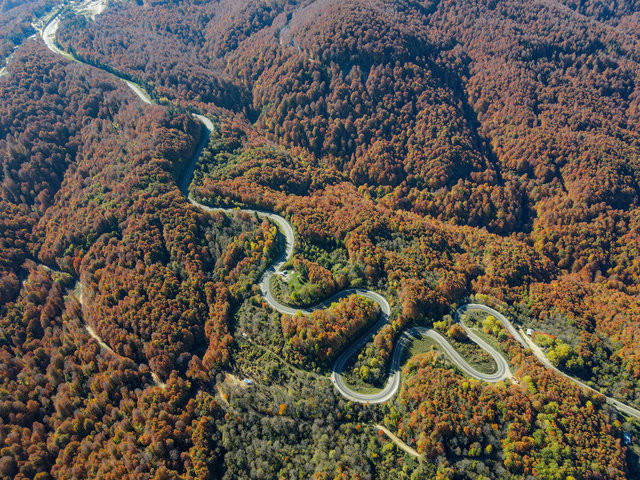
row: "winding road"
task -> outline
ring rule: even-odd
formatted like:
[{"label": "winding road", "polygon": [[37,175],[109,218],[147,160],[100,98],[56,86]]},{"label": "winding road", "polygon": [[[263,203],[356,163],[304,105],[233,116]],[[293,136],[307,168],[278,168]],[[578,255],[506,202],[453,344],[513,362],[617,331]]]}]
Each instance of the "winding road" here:
[{"label": "winding road", "polygon": [[[384,388],[377,393],[360,393],[347,386],[342,374],[349,361],[388,321],[391,310],[389,303],[382,295],[373,291],[362,289],[347,289],[308,309],[298,309],[280,303],[273,295],[270,288],[270,279],[281,272],[283,266],[292,256],[295,243],[295,233],[291,224],[285,219],[277,214],[261,210],[249,209],[241,209],[276,224],[287,242],[282,254],[263,274],[260,280],[261,291],[267,303],[278,312],[293,315],[299,312],[309,315],[313,310],[326,308],[339,299],[352,294],[357,294],[367,298],[378,304],[381,312],[378,320],[369,330],[349,346],[339,357],[334,364],[331,379],[333,384],[340,394],[351,401],[369,404],[378,404],[390,400],[398,391],[401,381],[400,368],[404,352],[414,337],[428,337],[439,344],[443,351],[456,366],[468,376],[487,382],[501,382],[511,377],[508,361],[493,347],[477,335],[463,322],[462,314],[477,311],[484,312],[494,316],[524,348],[531,349],[544,365],[572,380],[582,387],[593,390],[581,382],[559,371],[551,365],[539,348],[517,330],[506,317],[488,306],[477,304],[464,305],[455,312],[455,318],[465,331],[468,337],[491,355],[497,366],[495,373],[487,374],[474,369],[453,347],[443,336],[434,330],[421,327],[414,327],[403,333],[395,345],[391,362],[388,380]],[[204,211],[231,213],[240,209],[218,208],[210,207],[197,202],[188,192],[197,161],[214,127],[209,119],[201,115],[191,113],[206,128],[199,146],[178,187],[190,203]],[[41,36],[50,50],[69,59],[85,63],[57,47],[55,39],[60,20],[59,13],[53,17],[41,31]],[[102,70],[125,82],[134,93],[146,104],[156,104],[141,86],[109,72]],[[627,414],[640,418],[640,411],[621,402],[607,397],[607,401]]]}]

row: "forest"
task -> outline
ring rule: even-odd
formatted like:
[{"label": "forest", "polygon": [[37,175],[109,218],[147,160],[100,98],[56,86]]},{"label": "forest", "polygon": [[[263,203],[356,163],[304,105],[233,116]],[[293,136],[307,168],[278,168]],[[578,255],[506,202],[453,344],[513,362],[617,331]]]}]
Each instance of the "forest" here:
[{"label": "forest", "polygon": [[[640,17],[635,2],[484,0],[272,0],[112,2],[94,19],[66,9],[55,41],[83,62],[71,62],[47,49],[32,23],[58,5],[52,1],[4,2],[0,2],[0,59],[11,56],[0,82],[0,443],[0,478],[45,480],[50,478],[187,479],[230,478],[403,479],[630,479],[640,477],[640,422],[606,404],[604,394],[640,409]],[[433,327],[447,337],[461,354],[487,369],[492,367],[452,319],[457,307],[471,301],[494,307],[526,330],[555,366],[603,394],[587,391],[545,367],[490,316],[468,318],[475,330],[508,359],[513,378],[493,385],[468,378],[434,345],[415,340],[402,362],[400,391],[385,404],[366,405],[344,399],[330,382],[334,360],[380,317],[378,305],[355,294],[308,314],[279,314],[266,303],[258,281],[284,248],[283,237],[275,224],[247,212],[207,212],[190,203],[190,198],[204,205],[261,209],[279,214],[294,226],[296,243],[292,258],[270,284],[279,302],[297,308],[312,307],[344,288],[366,288],[383,294],[391,306],[389,320],[346,366],[345,378],[365,393],[383,387],[397,340],[411,326]],[[113,73],[143,85],[160,105],[146,105]],[[202,140],[207,139],[185,197],[179,186]],[[215,124],[210,137],[190,113],[202,113]],[[384,426],[417,455],[401,450],[378,426]]]},{"label": "forest", "polygon": [[4,60],[29,36],[35,33],[35,29],[31,25],[30,19],[41,16],[52,9],[55,4],[52,0],[3,0],[0,4],[0,68],[4,66]]}]

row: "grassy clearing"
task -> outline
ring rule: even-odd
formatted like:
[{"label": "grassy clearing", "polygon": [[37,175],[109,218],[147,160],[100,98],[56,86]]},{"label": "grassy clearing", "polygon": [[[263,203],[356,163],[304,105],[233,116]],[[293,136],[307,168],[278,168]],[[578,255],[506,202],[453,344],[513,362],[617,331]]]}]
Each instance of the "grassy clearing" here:
[{"label": "grassy clearing", "polygon": [[[454,348],[470,366],[483,373],[494,373],[497,367],[492,357],[485,351],[469,339],[463,341],[459,341],[448,338],[448,340]],[[434,350],[443,354],[442,357],[446,362],[453,365],[449,358],[444,352],[437,341],[429,337],[423,337],[419,339],[413,339],[403,359],[403,365],[412,357],[419,354]]]},{"label": "grassy clearing", "polygon": [[289,288],[290,292],[298,291],[305,283],[302,281],[300,273],[295,271],[287,276],[286,282]]},{"label": "grassy clearing", "polygon": [[402,365],[404,365],[408,360],[417,355],[431,351],[436,350],[441,352],[439,345],[436,341],[429,337],[420,337],[411,341],[409,347],[405,352],[403,358]]},{"label": "grassy clearing", "polygon": [[491,334],[487,334],[482,328],[472,327],[471,331],[477,335],[498,351],[502,355],[506,358],[510,358],[509,357],[501,346],[500,342],[498,340],[495,336]]},{"label": "grassy clearing", "polygon": [[[496,320],[493,322],[496,326],[493,333],[487,333],[483,326],[483,320],[493,316],[483,312],[473,312],[467,315],[465,323],[468,328],[488,343],[506,358],[511,358],[506,353],[502,347],[499,338],[510,335],[504,326]],[[499,332],[500,337],[496,336]]]},{"label": "grassy clearing", "polygon": [[349,387],[354,391],[359,394],[363,394],[370,395],[378,393],[383,389],[372,386],[366,385],[355,386],[348,384]]},{"label": "grassy clearing", "polygon": [[495,373],[497,369],[497,366],[490,354],[480,347],[474,342],[468,339],[461,341],[449,338],[449,341],[453,347],[469,365],[480,372],[487,374]]}]

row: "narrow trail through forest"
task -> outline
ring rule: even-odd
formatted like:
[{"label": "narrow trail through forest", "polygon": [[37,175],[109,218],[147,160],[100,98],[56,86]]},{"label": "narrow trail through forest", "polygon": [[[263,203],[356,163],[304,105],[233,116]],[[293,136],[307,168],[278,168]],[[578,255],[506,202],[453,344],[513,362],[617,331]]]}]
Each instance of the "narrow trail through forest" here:
[{"label": "narrow trail through forest", "polygon": [[[123,357],[112,349],[94,329],[93,327],[84,320],[84,313],[82,316],[82,322],[88,334],[98,343],[100,347],[108,353],[118,358],[122,359]],[[78,281],[73,289],[68,291],[75,296],[82,309],[84,309],[84,287]],[[150,370],[151,377],[155,386],[159,387],[164,390],[166,387],[166,383],[162,381],[156,373]]]},{"label": "narrow trail through forest", "polygon": [[414,458],[423,459],[424,457],[416,450],[405,443],[388,429],[384,426],[379,424],[373,424],[373,427],[383,432],[386,436],[390,438],[393,443],[395,444],[406,453],[414,457]]},{"label": "narrow trail through forest", "polygon": [[[394,347],[387,383],[381,391],[371,394],[360,393],[347,386],[342,374],[350,359],[354,355],[387,323],[390,313],[390,306],[387,300],[379,293],[363,289],[347,289],[309,309],[297,309],[280,303],[273,297],[269,281],[273,276],[280,273],[284,264],[290,259],[294,251],[295,235],[292,225],[284,218],[274,213],[255,209],[235,209],[210,207],[199,203],[188,192],[196,164],[213,128],[212,122],[204,116],[192,113],[206,129],[199,146],[179,185],[180,189],[191,204],[205,211],[230,213],[239,210],[257,215],[276,224],[287,242],[283,253],[263,274],[260,280],[260,284],[263,296],[272,308],[279,312],[292,315],[300,311],[305,314],[311,314],[313,310],[327,308],[332,302],[351,294],[361,295],[377,303],[381,310],[380,318],[366,333],[356,340],[339,356],[334,365],[331,377],[333,384],[340,394],[351,401],[368,404],[382,403],[391,399],[398,391],[401,381],[400,368],[403,354],[413,336],[419,335],[429,337],[438,343],[449,358],[460,370],[471,377],[487,382],[501,382],[511,377],[508,361],[493,347],[475,334],[462,320],[462,313],[478,311],[493,315],[525,349],[530,349],[543,364],[584,388],[595,391],[583,383],[561,372],[552,366],[542,351],[516,329],[506,317],[488,306],[477,304],[470,304],[460,307],[455,314],[456,321],[465,331],[468,337],[491,355],[497,366],[496,373],[486,374],[478,371],[466,362],[446,339],[435,330],[418,327],[408,330],[399,338]],[[85,63],[63,51],[56,45],[55,36],[60,20],[59,14],[52,18],[41,32],[42,37],[50,50],[69,59]],[[126,83],[142,101],[148,104],[155,104],[149,94],[140,86],[108,71],[103,70]],[[640,411],[613,398],[606,397],[607,402],[629,415],[640,418]]]},{"label": "narrow trail through forest", "polygon": [[[86,331],[98,344],[101,348],[109,354],[121,359],[126,358],[113,350],[95,330],[92,326],[85,321],[84,316],[85,299],[84,296],[84,285],[78,280],[76,280],[72,287],[66,289],[67,295],[72,295],[78,302],[82,311],[82,316],[81,321]],[[164,390],[166,387],[166,383],[162,382],[158,375],[154,372],[151,372],[151,376],[154,384]],[[36,266],[51,273],[63,275],[64,273],[41,263],[37,263]],[[22,283],[24,286],[24,281]]]}]

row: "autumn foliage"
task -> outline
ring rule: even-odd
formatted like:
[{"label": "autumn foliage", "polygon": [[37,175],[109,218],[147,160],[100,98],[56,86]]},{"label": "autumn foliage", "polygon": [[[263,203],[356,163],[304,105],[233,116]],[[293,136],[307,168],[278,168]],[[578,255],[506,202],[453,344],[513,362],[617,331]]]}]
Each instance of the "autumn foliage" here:
[{"label": "autumn foliage", "polygon": [[[0,476],[8,478],[313,478],[400,478],[409,471],[417,478],[634,478],[640,470],[620,436],[633,426],[613,414],[600,397],[586,393],[541,366],[514,340],[488,320],[484,330],[500,344],[521,384],[486,386],[457,375],[434,352],[409,360],[400,397],[385,407],[360,407],[338,398],[328,382],[309,384],[301,369],[325,370],[342,350],[379,317],[376,305],[355,295],[307,315],[282,316],[268,309],[256,282],[282,250],[282,237],[273,225],[247,213],[210,213],[191,204],[177,187],[205,132],[189,112],[205,113],[216,126],[195,170],[189,193],[202,204],[261,208],[284,215],[294,227],[297,244],[280,300],[307,307],[343,288],[368,288],[384,294],[392,306],[389,321],[354,358],[353,366],[372,386],[383,382],[397,337],[410,325],[430,326],[474,294],[507,312],[519,326],[532,327],[555,365],[610,395],[640,407],[640,306],[640,100],[639,19],[635,2],[487,0],[434,2],[419,0],[252,0],[112,2],[94,21],[67,10],[56,38],[62,47],[99,69],[63,60],[32,38],[31,22],[54,6],[49,1],[0,1],[0,59],[17,49],[0,84]],[[366,426],[383,415],[385,424],[429,460],[420,464],[392,454]],[[161,106],[146,106],[109,71],[143,84]],[[231,371],[254,381],[223,397],[217,389]],[[99,349],[87,326],[109,347]],[[463,334],[455,325],[448,332],[453,339]],[[255,338],[238,335],[252,325]],[[290,399],[291,392],[305,391],[305,398]]]},{"label": "autumn foliage", "polygon": [[285,338],[290,344],[291,349],[300,361],[327,363],[339,353],[345,345],[368,325],[379,316],[379,306],[370,300],[356,295],[351,295],[326,309],[313,311],[309,316],[299,314],[292,316],[283,314],[282,323],[282,330]]}]

